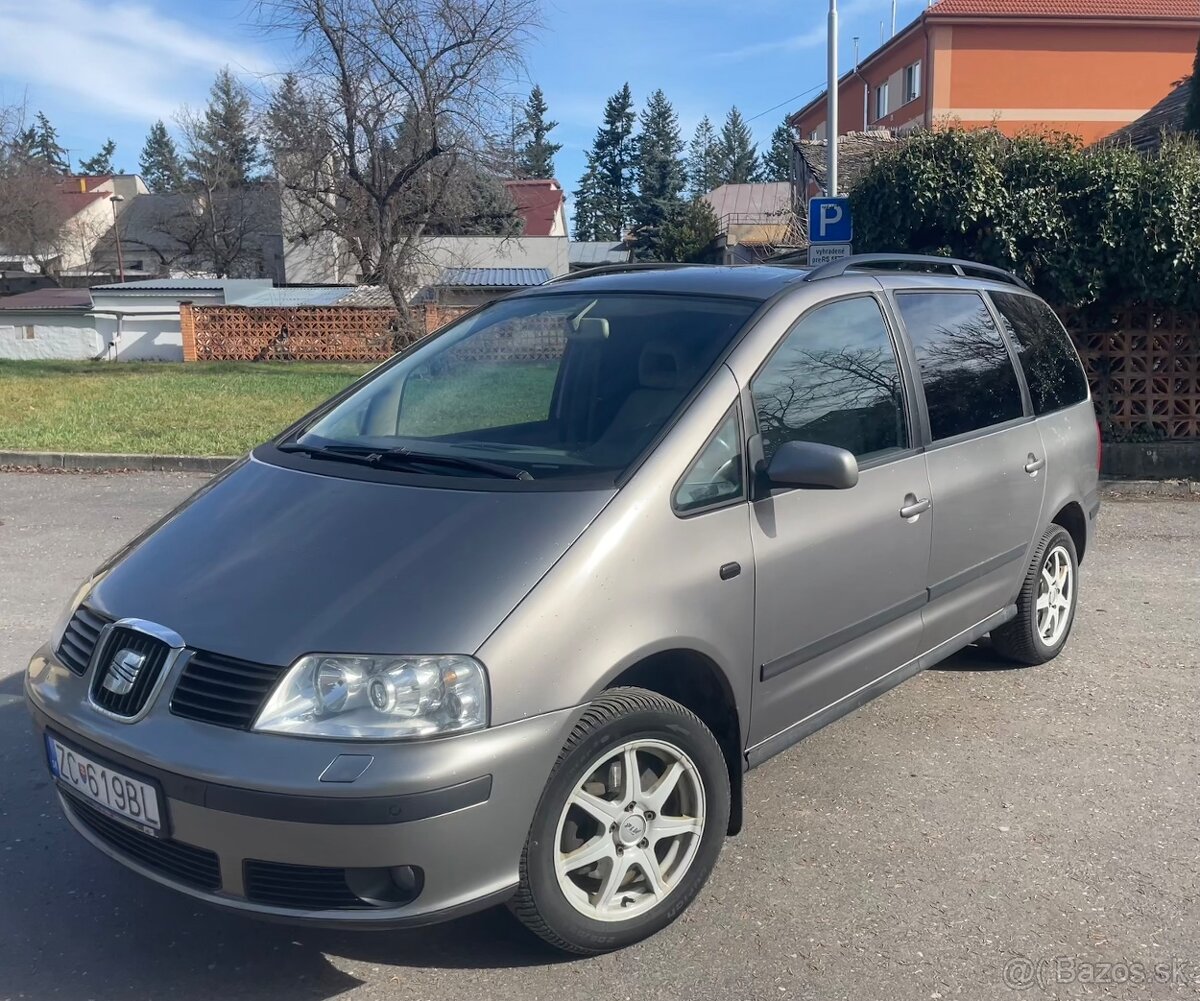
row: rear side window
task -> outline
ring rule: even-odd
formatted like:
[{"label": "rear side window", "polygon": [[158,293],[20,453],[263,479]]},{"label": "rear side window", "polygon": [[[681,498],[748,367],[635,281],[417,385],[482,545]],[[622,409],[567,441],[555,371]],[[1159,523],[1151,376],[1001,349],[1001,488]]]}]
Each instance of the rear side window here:
[{"label": "rear side window", "polygon": [[917,357],[934,441],[976,431],[1023,416],[1023,405],[1018,379],[1006,346],[982,297],[975,293],[901,293],[896,300]]},{"label": "rear side window", "polygon": [[909,447],[899,365],[879,304],[871,297],[836,301],[809,311],[792,329],[751,385],[764,454],[768,462],[781,443],[796,440],[834,445],[849,450],[860,460]]},{"label": "rear side window", "polygon": [[1086,377],[1067,333],[1049,306],[1036,298],[1012,293],[991,293],[993,301],[1008,332],[1018,347],[1019,358],[1027,381],[1035,413],[1042,414],[1083,402],[1087,397],[1088,389]]}]

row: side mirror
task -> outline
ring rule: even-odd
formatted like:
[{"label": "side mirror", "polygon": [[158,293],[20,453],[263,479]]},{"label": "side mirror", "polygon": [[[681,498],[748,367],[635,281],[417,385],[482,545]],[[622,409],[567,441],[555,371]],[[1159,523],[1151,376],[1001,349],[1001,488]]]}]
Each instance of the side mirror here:
[{"label": "side mirror", "polygon": [[828,489],[849,489],[857,484],[859,476],[857,461],[852,453],[845,449],[825,444],[793,440],[782,443],[776,451],[766,469],[766,476],[772,485]]}]

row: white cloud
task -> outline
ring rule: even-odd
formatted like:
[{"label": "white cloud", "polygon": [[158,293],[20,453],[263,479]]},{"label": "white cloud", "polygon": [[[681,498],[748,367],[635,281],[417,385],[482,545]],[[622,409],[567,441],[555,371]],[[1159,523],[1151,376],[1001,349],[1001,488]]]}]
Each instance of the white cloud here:
[{"label": "white cloud", "polygon": [[55,91],[75,106],[135,120],[170,119],[184,102],[197,97],[197,85],[205,88],[215,70],[227,64],[239,75],[254,76],[272,71],[271,62],[261,50],[203,34],[197,27],[172,18],[146,4],[119,0],[104,2],[76,0],[44,0],[35,4],[19,0],[0,0],[0,67],[7,80],[28,84],[32,92]]},{"label": "white cloud", "polygon": [[[772,53],[790,52],[817,49],[825,46],[827,37],[827,4],[821,2],[806,4],[806,9],[819,19],[812,26],[801,32],[783,38],[716,53],[714,58],[720,61],[739,61]],[[839,18],[842,36],[846,34],[854,20],[876,12],[886,17],[891,7],[891,0],[846,0],[839,4]],[[919,0],[900,0],[898,7],[898,29],[903,28],[911,18],[907,16],[911,11],[918,11],[925,5]],[[867,52],[873,46],[867,45]]]}]

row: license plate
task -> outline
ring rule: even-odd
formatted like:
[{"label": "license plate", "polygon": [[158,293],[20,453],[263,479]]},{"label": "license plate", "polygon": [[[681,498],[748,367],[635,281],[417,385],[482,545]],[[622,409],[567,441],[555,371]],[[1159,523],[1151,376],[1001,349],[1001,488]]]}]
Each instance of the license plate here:
[{"label": "license plate", "polygon": [[95,760],[66,744],[50,733],[45,733],[45,742],[50,769],[60,785],[73,794],[81,797],[108,814],[149,834],[161,836],[163,831],[158,790],[155,786]]}]

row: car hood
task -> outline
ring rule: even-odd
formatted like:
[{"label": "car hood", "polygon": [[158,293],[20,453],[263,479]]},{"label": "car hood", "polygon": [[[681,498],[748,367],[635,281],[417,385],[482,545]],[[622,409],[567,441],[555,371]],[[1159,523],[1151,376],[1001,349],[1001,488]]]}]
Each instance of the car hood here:
[{"label": "car hood", "polygon": [[179,633],[188,646],[267,664],[286,665],[305,653],[473,653],[599,513],[614,491],[492,491],[433,488],[298,472],[251,459],[201,491],[130,546],[102,574],[87,603],[114,618],[135,617],[159,623]]}]

